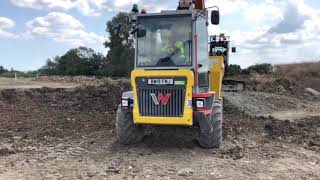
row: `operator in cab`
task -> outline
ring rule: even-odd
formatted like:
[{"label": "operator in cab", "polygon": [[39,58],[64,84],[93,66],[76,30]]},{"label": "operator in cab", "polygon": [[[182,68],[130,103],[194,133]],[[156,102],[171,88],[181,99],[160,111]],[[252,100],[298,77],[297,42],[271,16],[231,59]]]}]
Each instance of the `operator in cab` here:
[{"label": "operator in cab", "polygon": [[[186,57],[185,53],[186,53],[185,47],[183,39],[180,34],[175,31],[162,29],[164,30],[161,30],[161,38],[163,42],[162,41],[161,53],[168,56],[174,53],[175,53],[176,58],[178,58],[178,60],[184,62],[186,61]],[[172,59],[167,59],[169,60],[159,61],[158,65],[161,66],[174,66],[175,64]],[[179,27],[175,27],[178,29],[179,29]]]},{"label": "operator in cab", "polygon": [[191,66],[191,58],[190,54],[191,46],[191,28],[189,23],[189,18],[173,17],[167,18],[159,18],[155,23],[154,19],[140,19],[140,31],[144,30],[143,36],[137,37],[137,67],[146,67],[150,68],[155,67],[172,67]]}]

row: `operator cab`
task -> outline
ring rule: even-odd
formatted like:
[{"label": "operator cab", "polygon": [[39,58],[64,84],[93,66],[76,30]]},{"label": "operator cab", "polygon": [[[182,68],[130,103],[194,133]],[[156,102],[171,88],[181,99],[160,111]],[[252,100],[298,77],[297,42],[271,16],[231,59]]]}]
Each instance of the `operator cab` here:
[{"label": "operator cab", "polygon": [[[188,69],[195,70],[200,73],[203,72],[207,72],[210,67],[210,61],[208,57],[208,32],[207,28],[208,24],[208,13],[206,9],[201,10],[189,8],[190,9],[182,8],[182,10],[163,11],[159,13],[140,13],[136,12],[133,16],[133,29],[132,34],[134,35],[135,43],[135,69]],[[219,23],[219,11],[212,11],[211,19],[212,23],[217,24]]]},{"label": "operator cab", "polygon": [[140,31],[144,35],[137,35],[136,42],[136,68],[154,69],[161,68],[165,69],[169,69],[177,67],[191,67],[192,65],[191,57],[192,28],[192,13],[188,11],[180,12],[172,11],[174,12],[166,12],[166,16],[162,15],[165,13],[157,14],[158,13],[150,14],[138,14],[138,24]]}]

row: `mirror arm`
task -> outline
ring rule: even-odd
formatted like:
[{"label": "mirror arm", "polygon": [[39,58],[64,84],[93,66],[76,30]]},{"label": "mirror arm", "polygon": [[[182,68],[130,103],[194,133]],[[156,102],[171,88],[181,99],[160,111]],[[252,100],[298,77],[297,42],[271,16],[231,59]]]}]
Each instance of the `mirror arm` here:
[{"label": "mirror arm", "polygon": [[137,27],[133,29],[130,33],[130,34],[134,34],[135,33],[139,30],[139,27]]},{"label": "mirror arm", "polygon": [[140,29],[139,24],[133,26],[133,30],[129,32],[131,33],[129,34],[133,34],[136,33],[139,29],[139,27]]}]

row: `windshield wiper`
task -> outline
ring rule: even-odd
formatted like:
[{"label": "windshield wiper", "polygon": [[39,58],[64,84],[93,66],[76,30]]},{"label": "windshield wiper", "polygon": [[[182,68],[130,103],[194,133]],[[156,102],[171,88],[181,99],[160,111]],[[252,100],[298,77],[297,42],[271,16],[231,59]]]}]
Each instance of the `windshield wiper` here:
[{"label": "windshield wiper", "polygon": [[171,52],[167,55],[164,57],[159,59],[157,63],[158,66],[161,62],[166,62],[170,60],[171,60],[172,57],[179,53],[181,47],[182,48],[183,46],[183,49],[186,45],[191,43],[191,40],[187,40],[185,41],[179,46],[175,48],[173,52]]}]

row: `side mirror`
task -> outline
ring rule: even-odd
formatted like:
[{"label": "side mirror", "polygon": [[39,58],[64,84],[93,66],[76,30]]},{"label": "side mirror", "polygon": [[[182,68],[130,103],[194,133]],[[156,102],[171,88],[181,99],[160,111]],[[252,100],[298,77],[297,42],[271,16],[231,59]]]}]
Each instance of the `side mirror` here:
[{"label": "side mirror", "polygon": [[231,51],[233,52],[231,53],[236,53],[237,49],[236,51],[236,47],[232,47]]},{"label": "side mirror", "polygon": [[212,10],[211,15],[211,23],[214,25],[219,25],[220,19],[220,15],[219,10]]},{"label": "side mirror", "polygon": [[138,32],[138,36],[137,34],[138,38],[140,38],[147,36],[146,35],[146,29],[142,28],[139,28]]}]

